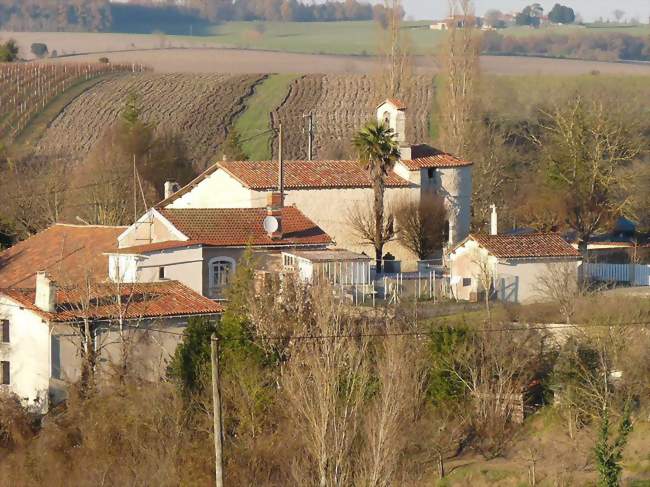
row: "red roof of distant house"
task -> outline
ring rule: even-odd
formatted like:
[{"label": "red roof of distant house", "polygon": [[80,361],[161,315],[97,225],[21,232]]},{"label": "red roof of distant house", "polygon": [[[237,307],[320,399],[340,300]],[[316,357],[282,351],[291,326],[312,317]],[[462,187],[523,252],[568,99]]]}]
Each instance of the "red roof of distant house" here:
[{"label": "red roof of distant house", "polygon": [[[581,254],[572,246],[559,235],[554,233],[534,233],[532,234],[506,235],[472,234],[467,238],[474,240],[491,254],[498,258],[532,258],[555,257],[569,257],[580,258]],[[455,247],[459,248],[464,242]]]},{"label": "red roof of distant house", "polygon": [[198,245],[225,247],[232,246],[301,246],[326,245],[332,242],[331,238],[317,225],[308,218],[293,205],[281,209],[282,238],[272,239],[263,228],[263,223],[267,213],[267,208],[196,208],[180,209],[164,208],[158,210],[173,226],[189,238],[185,241],[168,241],[119,249],[118,253],[144,253],[167,249]]},{"label": "red roof of distant house", "polygon": [[439,150],[425,144],[411,146],[411,159],[400,161],[410,170],[417,170],[427,168],[447,168],[469,166],[474,163],[461,159],[451,154]]},{"label": "red roof of distant house", "polygon": [[[116,284],[93,284],[90,291],[86,292],[84,287],[65,288],[57,289],[56,304],[56,311],[52,313],[46,312],[35,306],[35,289],[4,289],[0,292],[17,302],[22,306],[53,322],[66,322],[89,318],[97,320],[115,320],[121,317],[128,320],[149,318],[217,314],[223,312],[223,306],[193,291],[177,281],[163,281],[152,283],[121,284],[119,290]],[[120,296],[121,305],[117,304],[117,296]]]},{"label": "red roof of distant house", "polygon": [[35,284],[35,274],[39,271],[47,271],[55,279],[61,282],[73,282],[89,276],[98,280],[106,278],[108,271],[108,258],[104,253],[117,249],[117,238],[127,227],[56,224],[0,253],[0,288],[11,287],[32,288]]},{"label": "red roof of distant house", "polygon": [[[284,162],[284,185],[286,189],[314,189],[337,188],[370,188],[373,183],[367,170],[357,160],[335,160],[305,161],[297,160]],[[278,179],[278,163],[274,161],[224,161],[217,163],[221,168],[248,188],[259,190],[270,190],[277,187]],[[388,175],[386,182],[386,187],[408,187],[410,183],[393,172]]]}]

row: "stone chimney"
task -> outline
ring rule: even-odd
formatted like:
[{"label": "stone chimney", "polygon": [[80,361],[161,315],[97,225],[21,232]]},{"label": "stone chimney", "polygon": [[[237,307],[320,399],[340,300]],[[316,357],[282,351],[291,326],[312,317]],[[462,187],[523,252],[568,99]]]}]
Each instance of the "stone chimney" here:
[{"label": "stone chimney", "polygon": [[164,184],[164,198],[166,199],[170,197],[176,192],[180,189],[180,184],[175,181],[166,181]]},{"label": "stone chimney", "polygon": [[47,312],[56,312],[56,284],[51,279],[47,273],[41,271],[36,274],[35,305],[40,309]]},{"label": "stone chimney", "polygon": [[268,235],[273,239],[281,239],[283,235],[282,228],[282,217],[283,199],[283,195],[279,192],[272,192],[267,194],[267,217],[271,217],[275,218],[278,224],[277,229]]},{"label": "stone chimney", "polygon": [[493,235],[497,235],[498,233],[498,219],[497,214],[496,205],[492,204],[491,207],[490,228],[490,234]]}]

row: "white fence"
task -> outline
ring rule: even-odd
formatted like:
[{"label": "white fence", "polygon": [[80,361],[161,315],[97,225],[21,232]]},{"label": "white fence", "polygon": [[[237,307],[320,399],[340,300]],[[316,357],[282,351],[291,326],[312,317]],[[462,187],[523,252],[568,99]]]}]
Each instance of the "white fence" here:
[{"label": "white fence", "polygon": [[611,282],[618,282],[629,283],[634,286],[650,286],[650,265],[630,264],[587,263],[583,263],[583,268],[584,276],[596,281]]}]

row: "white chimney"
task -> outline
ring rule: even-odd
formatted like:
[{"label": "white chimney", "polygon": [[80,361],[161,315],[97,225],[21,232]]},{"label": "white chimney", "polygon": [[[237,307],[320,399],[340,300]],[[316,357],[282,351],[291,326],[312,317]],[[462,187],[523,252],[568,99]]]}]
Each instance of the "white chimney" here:
[{"label": "white chimney", "polygon": [[498,220],[496,208],[496,205],[492,204],[491,207],[490,229],[490,234],[493,235],[497,235],[498,233]]},{"label": "white chimney", "polygon": [[48,312],[56,312],[56,285],[45,272],[38,272],[36,275],[35,306],[42,310]]},{"label": "white chimney", "polygon": [[170,197],[176,192],[180,189],[180,184],[175,181],[166,181],[164,184],[164,198],[166,199]]}]

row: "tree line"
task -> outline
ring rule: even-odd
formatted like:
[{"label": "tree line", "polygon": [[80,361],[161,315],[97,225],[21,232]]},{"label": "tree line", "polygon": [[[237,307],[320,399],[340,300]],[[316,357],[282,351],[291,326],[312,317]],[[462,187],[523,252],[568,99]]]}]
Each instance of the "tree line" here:
[{"label": "tree line", "polygon": [[543,34],[525,37],[509,36],[493,31],[484,33],[482,42],[483,52],[490,54],[545,56],[552,57],[585,59],[601,61],[616,61],[625,60],[646,61],[650,60],[650,38],[622,33],[596,33],[576,32],[569,34]]},{"label": "tree line", "polygon": [[[162,2],[147,0],[126,4],[113,4],[106,0],[0,0],[0,29],[19,31],[108,31],[120,28],[121,23],[149,25],[156,23],[163,25],[192,21],[199,25],[203,22],[237,21],[326,21],[386,19],[388,9],[383,5],[373,5],[359,0],[329,1],[322,3],[309,3],[296,0],[188,0],[180,6],[175,2]],[[401,16],[405,13],[400,8]]]}]

